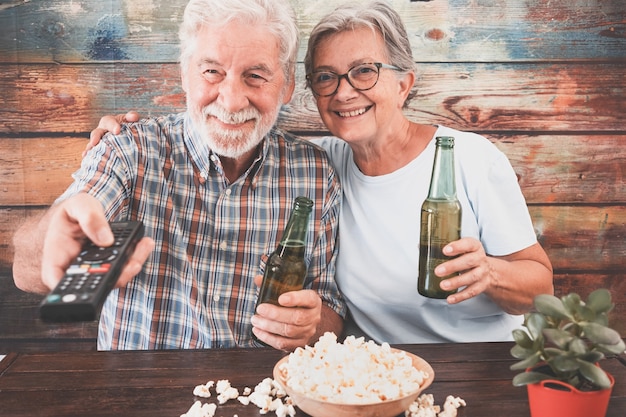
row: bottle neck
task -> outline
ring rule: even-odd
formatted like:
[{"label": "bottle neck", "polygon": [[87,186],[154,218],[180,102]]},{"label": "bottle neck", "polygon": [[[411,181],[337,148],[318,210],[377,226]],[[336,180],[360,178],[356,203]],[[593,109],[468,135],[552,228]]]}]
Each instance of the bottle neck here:
[{"label": "bottle neck", "polygon": [[309,219],[312,208],[312,201],[299,196],[295,201],[291,215],[285,228],[284,233],[280,241],[280,245],[284,247],[291,246],[301,246],[305,244]]},{"label": "bottle neck", "polygon": [[448,137],[438,137],[436,140],[436,146],[434,162],[429,191],[428,198],[432,200],[456,200],[455,166],[454,163],[454,138]]}]

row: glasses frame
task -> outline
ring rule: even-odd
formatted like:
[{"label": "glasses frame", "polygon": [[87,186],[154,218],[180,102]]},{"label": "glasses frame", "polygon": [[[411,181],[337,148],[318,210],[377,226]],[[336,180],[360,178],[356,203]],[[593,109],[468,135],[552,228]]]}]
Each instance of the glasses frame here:
[{"label": "glasses frame", "polygon": [[[403,71],[399,67],[389,64],[378,62],[365,62],[352,66],[345,74],[338,74],[332,71],[314,71],[306,75],[307,83],[314,95],[321,97],[327,97],[335,95],[341,83],[341,80],[345,78],[350,86],[357,91],[366,91],[375,87],[379,79],[381,69],[390,69],[396,71]],[[374,65],[377,69],[376,79],[372,86],[365,88],[358,88],[353,85],[349,75],[355,68],[365,65]],[[330,73],[337,76],[337,81],[336,86],[332,93],[326,94],[320,94],[314,90],[311,78],[315,73]]]}]

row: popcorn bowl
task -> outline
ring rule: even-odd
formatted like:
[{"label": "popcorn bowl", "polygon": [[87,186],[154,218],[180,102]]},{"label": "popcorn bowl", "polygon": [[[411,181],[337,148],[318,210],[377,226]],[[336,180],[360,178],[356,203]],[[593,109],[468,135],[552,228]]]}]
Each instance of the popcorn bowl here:
[{"label": "popcorn bowl", "polygon": [[410,404],[416,400],[423,390],[430,386],[434,379],[434,372],[431,366],[424,359],[411,353],[392,348],[396,352],[402,352],[411,359],[414,368],[427,374],[419,388],[398,398],[370,403],[342,403],[325,401],[303,392],[298,392],[288,385],[285,372],[281,368],[289,361],[289,355],[278,361],[273,370],[273,376],[276,382],[281,385],[296,406],[306,413],[313,417],[394,417],[402,413],[409,408]]}]

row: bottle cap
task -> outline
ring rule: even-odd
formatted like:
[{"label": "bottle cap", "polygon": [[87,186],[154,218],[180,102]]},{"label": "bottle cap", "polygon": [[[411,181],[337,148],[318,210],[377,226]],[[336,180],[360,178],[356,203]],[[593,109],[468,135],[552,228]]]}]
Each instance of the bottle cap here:
[{"label": "bottle cap", "polygon": [[436,137],[436,144],[439,145],[443,146],[454,147],[454,137],[450,136],[440,136]]}]

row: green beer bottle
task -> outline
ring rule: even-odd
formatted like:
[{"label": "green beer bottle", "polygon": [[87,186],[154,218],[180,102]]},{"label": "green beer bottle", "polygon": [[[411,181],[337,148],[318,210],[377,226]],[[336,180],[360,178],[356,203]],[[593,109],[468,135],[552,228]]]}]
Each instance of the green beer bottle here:
[{"label": "green beer bottle", "polygon": [[434,270],[437,266],[451,258],[443,254],[442,250],[447,244],[460,238],[462,210],[456,194],[454,155],[454,137],[437,137],[433,169],[428,196],[421,207],[418,289],[419,294],[431,298],[443,299],[457,291],[445,291],[440,288],[441,281],[457,274],[442,277],[435,276]]},{"label": "green beer bottle", "polygon": [[257,306],[262,303],[269,303],[278,305],[278,297],[285,292],[303,289],[307,268],[305,262],[305,244],[309,218],[314,203],[309,199],[301,196],[295,199],[292,212],[277,248],[269,257],[264,273],[264,277],[257,302]]}]

